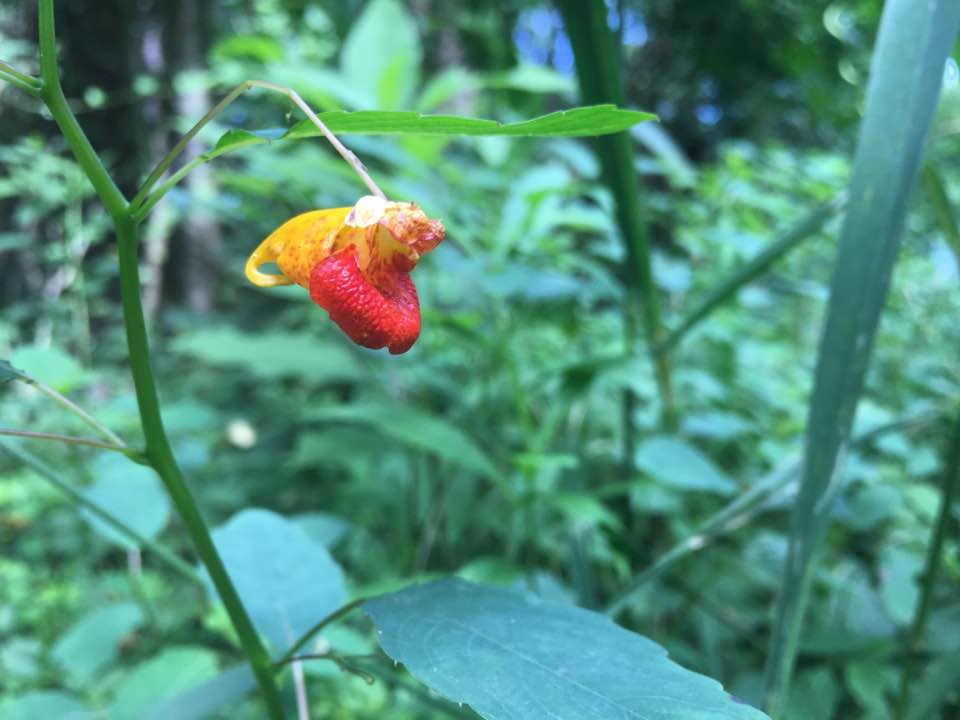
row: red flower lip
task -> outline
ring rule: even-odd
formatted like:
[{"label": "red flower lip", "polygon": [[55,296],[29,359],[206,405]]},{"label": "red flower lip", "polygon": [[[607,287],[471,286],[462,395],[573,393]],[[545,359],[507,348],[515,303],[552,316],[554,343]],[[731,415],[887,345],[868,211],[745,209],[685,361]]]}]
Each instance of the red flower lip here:
[{"label": "red flower lip", "polygon": [[[251,255],[246,263],[246,275],[253,284],[266,287],[295,283],[307,288],[313,301],[326,310],[331,319],[358,345],[375,349],[387,347],[392,354],[405,353],[419,337],[421,322],[417,291],[409,275],[423,254],[431,250],[444,239],[445,229],[440,221],[430,219],[413,203],[390,202],[373,196],[364,196],[354,207],[312,211],[288,220],[263,241]],[[258,268],[266,262],[275,262],[283,274],[264,274]]]}]

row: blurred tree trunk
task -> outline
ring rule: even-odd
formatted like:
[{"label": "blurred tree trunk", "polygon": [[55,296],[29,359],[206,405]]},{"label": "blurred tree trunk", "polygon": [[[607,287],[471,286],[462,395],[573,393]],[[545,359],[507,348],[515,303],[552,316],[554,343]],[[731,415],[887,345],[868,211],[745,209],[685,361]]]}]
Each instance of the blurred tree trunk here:
[{"label": "blurred tree trunk", "polygon": [[[213,307],[215,282],[221,248],[221,233],[215,216],[208,206],[218,191],[209,165],[202,165],[187,176],[186,187],[191,197],[178,238],[178,254],[184,261],[176,265],[184,269],[178,275],[182,285],[181,289],[190,308],[198,312],[207,312]],[[176,70],[178,74],[203,69],[206,64],[206,53],[209,45],[211,4],[197,0],[180,0],[169,3],[173,12],[168,57],[177,59]],[[204,115],[211,106],[210,95],[203,83],[190,81],[176,98],[176,115],[192,122]],[[188,144],[182,162],[188,162],[205,150],[203,141],[195,140]]]},{"label": "blurred tree trunk", "polygon": [[[168,199],[164,198],[154,209],[145,225],[144,234],[144,269],[142,274],[144,310],[149,320],[153,320],[161,303],[163,284],[163,269],[168,252],[169,238],[175,220]],[[146,70],[166,92],[172,90],[172,83],[164,49],[165,8],[158,8],[156,4],[141,5],[143,30],[140,40],[141,56]],[[144,167],[145,171],[166,154],[170,140],[169,126],[170,120],[169,106],[164,97],[168,93],[164,92],[145,99],[141,106],[143,121],[143,140],[148,150],[148,157]]]}]

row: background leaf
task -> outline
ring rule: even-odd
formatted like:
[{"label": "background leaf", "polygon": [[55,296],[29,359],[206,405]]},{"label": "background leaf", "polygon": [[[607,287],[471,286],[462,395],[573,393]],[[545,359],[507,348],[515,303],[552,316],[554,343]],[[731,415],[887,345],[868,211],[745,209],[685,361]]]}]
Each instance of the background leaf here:
[{"label": "background leaf", "polygon": [[363,93],[370,104],[383,109],[393,109],[410,106],[414,91],[420,85],[420,69],[422,53],[416,24],[404,6],[395,0],[372,0],[353,24],[342,49],[341,64],[343,79],[353,88]]},{"label": "background leaf", "polygon": [[215,366],[240,368],[258,378],[269,379],[292,377],[319,383],[349,381],[358,378],[361,374],[357,360],[341,345],[322,341],[307,335],[280,332],[246,333],[230,328],[215,328],[179,335],[172,347],[175,352],[191,356]]},{"label": "background leaf", "polygon": [[312,421],[342,423],[355,423],[371,426],[375,431],[414,449],[434,455],[443,460],[475,472],[492,480],[499,480],[500,473],[488,455],[468,436],[454,426],[437,417],[424,413],[406,405],[370,401],[364,403],[316,408],[308,412],[308,418]]},{"label": "background leaf", "polygon": [[155,657],[141,663],[127,675],[119,685],[110,710],[110,720],[140,720],[158,704],[186,689],[200,685],[217,674],[216,655],[209,649],[197,647],[182,646],[168,648]]},{"label": "background leaf", "polygon": [[202,720],[223,709],[248,693],[255,685],[254,677],[249,665],[244,664],[229,669],[201,684],[193,686],[156,706],[144,716],[146,720],[166,720],[174,718],[178,720]]},{"label": "background leaf", "polygon": [[413,675],[450,700],[468,704],[483,717],[498,720],[580,720],[618,717],[651,720],[761,720],[763,713],[737,702],[713,680],[685,670],[667,658],[666,651],[652,641],[618,627],[605,617],[572,606],[549,603],[535,597],[453,579],[415,586],[364,603],[377,628],[379,642],[391,657],[404,664]]},{"label": "background leaf", "polygon": [[35,691],[10,697],[0,703],[0,709],[5,720],[36,720],[40,718],[58,718],[62,720],[92,720],[97,716],[94,712],[86,709],[82,703],[71,695],[58,691]]},{"label": "background leaf", "polygon": [[136,604],[127,602],[109,604],[91,611],[73,624],[60,637],[52,648],[51,655],[57,661],[73,684],[81,688],[87,686],[106,666],[117,658],[121,641],[143,622],[142,612]]},{"label": "background leaf", "polygon": [[737,491],[737,485],[698,450],[681,440],[666,436],[657,436],[646,439],[636,450],[636,465],[661,483],[680,490],[711,492],[727,496]]},{"label": "background leaf", "polygon": [[236,514],[229,521],[212,532],[213,539],[246,608],[257,629],[266,637],[277,654],[281,654],[315,623],[345,603],[347,594],[342,571],[323,545],[311,539],[296,523],[270,511],[259,509],[247,509]]},{"label": "background leaf", "polygon": [[[96,479],[93,485],[83,491],[86,498],[114,516],[121,518],[131,528],[146,538],[151,539],[157,536],[167,523],[170,515],[170,501],[160,479],[152,469],[132,462],[126,458],[115,454],[102,454],[91,469]],[[94,514],[85,509],[81,512],[94,529],[107,540],[125,549],[132,549],[136,547],[132,540]]]}]

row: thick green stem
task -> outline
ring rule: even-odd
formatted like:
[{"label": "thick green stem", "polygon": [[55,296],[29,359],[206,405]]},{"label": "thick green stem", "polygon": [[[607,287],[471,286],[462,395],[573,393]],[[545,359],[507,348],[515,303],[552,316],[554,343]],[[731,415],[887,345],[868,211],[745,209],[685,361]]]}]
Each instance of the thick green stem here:
[{"label": "thick green stem", "polygon": [[[625,131],[596,139],[594,147],[603,169],[604,178],[615,197],[617,219],[625,249],[624,275],[625,297],[624,314],[630,314],[638,309],[660,399],[662,426],[668,430],[675,429],[677,422],[672,389],[670,358],[659,350],[663,333],[658,294],[653,278],[650,241],[642,200],[642,193],[634,163],[634,148],[630,137]],[[624,96],[621,75],[621,50],[607,23],[607,9],[603,2],[583,2],[579,0],[558,0],[557,5],[562,15],[575,54],[577,75],[582,99],[590,104],[612,102],[622,106]],[[624,452],[632,449],[634,430],[632,421],[633,395],[629,389],[623,400],[624,426]],[[625,319],[624,335],[629,354],[633,354],[632,320]]]},{"label": "thick green stem", "polygon": [[88,178],[114,221],[126,215],[126,200],[104,167],[69,107],[61,86],[57,66],[53,0],[40,0],[38,18],[41,76],[42,82],[41,97]]},{"label": "thick green stem", "polygon": [[131,367],[146,447],[144,456],[161,478],[204,566],[225,607],[255,676],[270,720],[283,720],[283,711],[269,658],[214,545],[206,525],[177,465],[162,422],[154,377],[150,363],[148,339],[141,300],[137,249],[139,229],[126,200],[107,172],[69,107],[60,85],[56,57],[53,0],[39,0],[39,40],[41,55],[42,97],[70,147],[113,220],[118,242],[122,307]]},{"label": "thick green stem", "polygon": [[146,445],[146,456],[165,484],[180,518],[224,605],[253,670],[270,718],[283,718],[282,707],[271,669],[271,662],[213,543],[212,538],[173,455],[162,421],[153,372],[150,365],[148,340],[141,299],[137,249],[138,227],[131,217],[124,215],[116,225],[118,242],[122,303],[131,366]]},{"label": "thick green stem", "polygon": [[920,597],[914,619],[906,640],[904,651],[905,660],[902,671],[899,695],[894,716],[895,720],[904,720],[909,704],[911,682],[914,674],[916,651],[924,634],[931,609],[933,596],[942,558],[944,542],[951,524],[952,507],[960,489],[960,413],[958,413],[952,433],[946,461],[938,517],[928,550],[922,581]]}]

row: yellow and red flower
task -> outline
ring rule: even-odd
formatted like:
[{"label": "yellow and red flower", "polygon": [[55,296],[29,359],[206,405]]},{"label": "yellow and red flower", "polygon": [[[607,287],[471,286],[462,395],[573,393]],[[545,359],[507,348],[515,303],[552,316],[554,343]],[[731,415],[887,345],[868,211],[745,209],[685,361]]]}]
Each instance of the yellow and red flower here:
[{"label": "yellow and red flower", "polygon": [[[386,347],[394,354],[406,352],[419,336],[421,321],[417,291],[409,275],[422,255],[437,246],[444,238],[445,231],[441,221],[429,219],[414,203],[392,202],[374,196],[363,196],[354,206],[306,212],[285,222],[263,241],[249,257],[245,270],[247,278],[255,285],[266,287],[295,283],[309,290],[311,299],[326,310],[332,320],[357,344],[374,349]],[[267,274],[260,271],[260,265],[275,262],[282,274]]]}]

